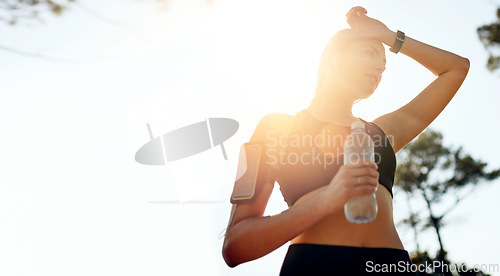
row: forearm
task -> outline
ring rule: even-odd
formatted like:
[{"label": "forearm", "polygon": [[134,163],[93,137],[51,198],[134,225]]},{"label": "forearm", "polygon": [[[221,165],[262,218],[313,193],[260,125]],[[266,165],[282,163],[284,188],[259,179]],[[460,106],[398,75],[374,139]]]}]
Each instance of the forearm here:
[{"label": "forearm", "polygon": [[[405,40],[402,45],[400,52],[410,57],[431,71],[436,77],[452,70],[458,70],[467,73],[469,66],[469,62],[467,59],[450,52],[443,50],[427,44],[423,43],[408,36],[405,36]],[[396,32],[387,29],[387,30],[380,39],[385,44],[392,47],[396,39]]]},{"label": "forearm", "polygon": [[325,199],[319,194],[316,196],[310,197],[300,203],[277,215],[265,217],[251,217],[244,219],[231,227],[226,234],[226,238],[223,251],[224,257],[229,266],[233,267],[239,264],[259,258],[273,251],[309,228],[315,224],[327,215],[341,210],[327,210],[324,206]]}]

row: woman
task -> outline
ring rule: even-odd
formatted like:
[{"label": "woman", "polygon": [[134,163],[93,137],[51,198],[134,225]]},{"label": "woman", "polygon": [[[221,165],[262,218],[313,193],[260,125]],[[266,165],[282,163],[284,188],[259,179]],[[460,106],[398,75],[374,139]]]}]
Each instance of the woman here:
[{"label": "woman", "polygon": [[[281,269],[281,275],[351,275],[365,272],[388,271],[408,272],[411,264],[409,257],[396,231],[392,215],[392,188],[395,166],[395,153],[412,140],[434,120],[454,96],[468,73],[469,61],[465,58],[420,42],[409,37],[404,37],[389,29],[381,22],[367,16],[364,7],[354,7],[347,14],[347,21],[351,28],[338,32],[328,43],[320,60],[316,93],[310,105],[295,116],[277,113],[268,114],[259,123],[249,142],[264,145],[265,153],[259,168],[270,177],[258,179],[254,197],[250,202],[233,204],[231,215],[223,246],[223,257],[230,267],[262,257],[289,241],[290,246]],[[403,53],[423,65],[437,77],[414,99],[399,109],[368,122],[353,116],[351,110],[354,103],[371,95],[379,83],[385,67],[385,51],[383,44],[391,47],[391,51]],[[326,132],[345,137],[349,132],[351,123],[360,119],[370,135],[374,138],[378,160],[347,165],[340,164],[339,143],[332,145],[309,145],[302,143],[306,139],[298,139],[292,146],[292,134],[313,135],[325,137]],[[347,222],[344,213],[344,204],[352,197],[374,192],[377,198],[378,212],[376,219],[370,223],[358,224]],[[272,216],[262,217],[276,179],[280,185],[281,191],[290,208],[282,213]],[[308,150],[319,151],[324,164],[312,164],[311,159],[303,158]],[[300,158],[300,162],[292,164],[284,156],[293,153]],[[381,138],[377,145],[376,137]]]}]

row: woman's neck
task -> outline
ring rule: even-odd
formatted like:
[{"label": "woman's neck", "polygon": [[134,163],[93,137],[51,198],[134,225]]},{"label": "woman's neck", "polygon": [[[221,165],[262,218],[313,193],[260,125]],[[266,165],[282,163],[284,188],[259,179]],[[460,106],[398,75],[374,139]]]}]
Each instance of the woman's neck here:
[{"label": "woman's neck", "polygon": [[348,97],[343,96],[352,93],[351,91],[336,89],[326,89],[326,87],[322,87],[317,92],[317,94],[307,109],[309,112],[319,120],[334,123],[338,123],[348,125],[358,119],[352,115],[352,108],[354,101]]}]

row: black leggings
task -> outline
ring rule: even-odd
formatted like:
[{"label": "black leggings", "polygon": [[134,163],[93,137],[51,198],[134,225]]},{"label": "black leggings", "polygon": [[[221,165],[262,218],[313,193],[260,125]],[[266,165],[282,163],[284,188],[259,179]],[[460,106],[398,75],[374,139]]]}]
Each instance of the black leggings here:
[{"label": "black leggings", "polygon": [[311,244],[290,244],[279,276],[306,275],[356,275],[363,274],[372,275],[378,272],[405,272],[405,275],[418,275],[411,270],[415,271],[415,266],[411,263],[408,252],[402,249],[386,248],[379,247],[375,248],[346,246]]}]

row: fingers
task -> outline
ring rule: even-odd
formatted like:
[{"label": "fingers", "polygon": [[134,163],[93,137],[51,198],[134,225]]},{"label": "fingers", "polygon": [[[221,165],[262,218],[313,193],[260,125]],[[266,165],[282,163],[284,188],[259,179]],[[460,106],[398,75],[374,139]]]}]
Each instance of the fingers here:
[{"label": "fingers", "polygon": [[376,168],[375,169],[372,165],[368,165],[368,166],[357,167],[349,169],[346,173],[347,175],[351,177],[355,177],[368,176],[373,177],[378,179],[379,177],[379,173]]},{"label": "fingers", "polygon": [[344,165],[345,167],[350,169],[352,168],[367,167],[371,167],[375,169],[379,168],[378,167],[378,165],[374,162],[370,160],[363,159],[359,159],[354,163],[352,163]]},{"label": "fingers", "polygon": [[377,190],[377,186],[365,185],[361,186],[358,186],[351,189],[347,192],[347,197],[350,198],[357,196],[373,193]]},{"label": "fingers", "polygon": [[349,179],[350,184],[355,188],[366,186],[372,186],[376,187],[378,184],[378,178],[377,178],[370,176],[362,176],[358,177],[353,177]]},{"label": "fingers", "polygon": [[348,24],[349,24],[352,29],[357,30],[358,28],[358,24],[359,22],[357,21],[362,15],[367,14],[367,10],[360,6],[358,6],[351,8],[346,15]]},{"label": "fingers", "polygon": [[346,17],[348,17],[352,14],[350,13],[354,14],[358,15],[358,16],[362,14],[367,14],[367,10],[360,6],[357,6],[352,8],[346,13]]},{"label": "fingers", "polygon": [[363,163],[351,164],[343,166],[334,178],[340,178],[344,179],[346,185],[350,186],[363,185],[374,185],[378,184],[379,175],[376,164],[372,162],[368,163]]},{"label": "fingers", "polygon": [[346,201],[355,196],[373,193],[377,191],[379,175],[377,169],[378,167],[376,163],[369,160],[360,159],[355,163],[343,165],[331,181],[330,184],[326,190],[329,193],[337,195],[340,194],[342,199]]},{"label": "fingers", "polygon": [[376,187],[378,185],[379,173],[377,170],[377,164],[368,160],[360,160],[356,163],[345,165],[344,172],[347,181],[349,186],[353,187],[360,186],[364,186],[368,185]]}]

